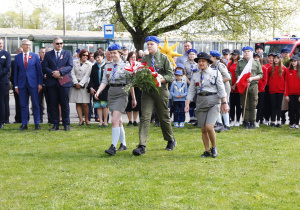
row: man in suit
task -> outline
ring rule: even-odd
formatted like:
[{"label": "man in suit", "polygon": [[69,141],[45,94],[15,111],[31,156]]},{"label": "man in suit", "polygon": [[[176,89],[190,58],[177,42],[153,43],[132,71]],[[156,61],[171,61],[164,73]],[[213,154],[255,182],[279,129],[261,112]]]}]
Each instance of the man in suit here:
[{"label": "man in suit", "polygon": [[30,94],[33,110],[35,129],[40,130],[41,128],[39,124],[40,120],[38,93],[42,90],[42,82],[43,76],[41,67],[38,55],[31,52],[30,53],[31,41],[23,38],[21,47],[23,48],[23,52],[15,56],[15,60],[14,79],[15,90],[19,95],[21,110],[21,114],[22,124],[18,130],[22,131],[29,128],[27,127],[28,121],[28,98]]},{"label": "man in suit", "polygon": [[2,38],[0,38],[0,129],[2,129],[4,128],[5,118],[5,99],[7,90],[7,86],[9,85],[8,73],[10,72],[11,60],[11,55],[7,51],[3,50],[4,46],[4,42]]},{"label": "man in suit", "polygon": [[[14,86],[15,88],[14,81],[14,72],[15,64],[15,60],[14,60],[12,61],[11,62],[11,75],[10,80],[11,82],[14,95],[15,103],[15,122],[13,123],[22,123],[21,116],[21,109],[19,100],[19,96],[16,92]],[[23,48],[22,47],[18,48],[16,55],[17,54],[21,53],[23,52]],[[29,118],[28,119],[29,121]]]},{"label": "man in suit", "polygon": [[[69,94],[69,88],[72,86],[71,75],[70,73],[73,67],[73,63],[72,54],[68,51],[63,50],[63,41],[60,37],[56,37],[53,41],[54,50],[47,52],[42,62],[42,66],[43,72],[46,76],[45,85],[47,88],[50,100],[49,103],[51,111],[51,115],[53,122],[54,126],[49,131],[54,131],[59,129],[59,109],[58,105],[61,104],[62,120],[65,132],[69,130],[70,121]],[[66,81],[61,84],[58,80]]]},{"label": "man in suit", "polygon": [[[45,94],[45,99],[46,97],[46,89],[44,84],[44,80],[43,79],[43,84],[42,89],[39,93],[39,100],[40,116],[40,123],[43,123],[44,107],[44,96]],[[41,64],[45,56],[46,51],[46,47],[42,47],[39,52],[40,62]],[[46,99],[46,103],[48,100]],[[44,78],[44,76],[42,77]]]}]

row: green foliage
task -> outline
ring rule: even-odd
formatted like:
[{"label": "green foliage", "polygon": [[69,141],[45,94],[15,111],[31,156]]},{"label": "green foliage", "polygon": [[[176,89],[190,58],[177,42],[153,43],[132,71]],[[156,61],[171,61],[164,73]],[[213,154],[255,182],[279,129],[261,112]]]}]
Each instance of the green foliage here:
[{"label": "green foliage", "polygon": [[204,150],[201,138],[201,130],[189,124],[184,129],[173,129],[178,144],[174,151],[165,151],[166,143],[163,139],[161,129],[155,127],[151,124],[145,155],[138,157],[132,156],[132,151],[138,143],[138,127],[125,127],[128,151],[117,152],[116,156],[109,156],[103,152],[111,145],[111,129],[97,128],[95,124],[91,126],[77,126],[73,124],[70,132],[63,131],[49,132],[50,125],[42,125],[42,131],[31,130],[35,126],[29,125],[30,130],[22,132],[17,130],[19,125],[5,125],[5,130],[0,130],[1,135],[0,148],[0,184],[1,196],[0,203],[1,209],[153,209],[300,209],[300,187],[299,183],[300,169],[300,152],[300,135],[299,130],[290,130],[287,125],[280,129],[263,126],[252,131],[234,127],[231,131],[216,134],[219,157],[203,159],[199,157]]}]

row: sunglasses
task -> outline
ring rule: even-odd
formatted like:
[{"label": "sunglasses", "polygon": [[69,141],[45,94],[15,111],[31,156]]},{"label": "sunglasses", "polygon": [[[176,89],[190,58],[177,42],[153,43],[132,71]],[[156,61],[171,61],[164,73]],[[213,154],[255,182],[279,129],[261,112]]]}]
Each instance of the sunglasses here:
[{"label": "sunglasses", "polygon": [[54,43],[57,45],[63,45],[63,42],[59,43]]},{"label": "sunglasses", "polygon": [[89,57],[88,56],[90,55],[83,54],[83,56]]}]

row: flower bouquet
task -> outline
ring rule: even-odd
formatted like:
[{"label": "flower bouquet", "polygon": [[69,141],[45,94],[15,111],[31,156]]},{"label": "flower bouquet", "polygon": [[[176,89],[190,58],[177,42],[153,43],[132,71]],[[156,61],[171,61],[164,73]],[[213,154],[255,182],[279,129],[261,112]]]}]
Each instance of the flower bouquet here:
[{"label": "flower bouquet", "polygon": [[152,90],[156,90],[159,94],[159,88],[157,87],[161,87],[161,82],[160,82],[163,77],[159,74],[151,67],[147,67],[147,63],[146,62],[142,63],[138,62],[133,62],[132,61],[131,66],[125,66],[125,70],[129,72],[129,76],[127,78],[130,82],[124,87],[124,91],[127,92],[129,91],[131,87],[137,87],[141,89],[143,91],[149,92]]}]

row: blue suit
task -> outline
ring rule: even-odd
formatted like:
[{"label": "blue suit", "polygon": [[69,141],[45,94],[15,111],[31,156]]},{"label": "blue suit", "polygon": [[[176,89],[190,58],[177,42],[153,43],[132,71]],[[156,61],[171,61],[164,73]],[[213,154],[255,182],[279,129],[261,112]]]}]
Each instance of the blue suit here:
[{"label": "blue suit", "polygon": [[5,98],[9,82],[8,77],[8,73],[10,72],[11,60],[11,55],[7,51],[1,50],[0,51],[0,124],[4,124],[5,122]]},{"label": "blue suit", "polygon": [[30,52],[28,56],[28,60],[27,69],[25,66],[23,57],[24,53],[20,53],[15,56],[14,82],[15,87],[18,87],[19,91],[19,94],[21,110],[22,125],[28,125],[28,100],[30,94],[33,108],[34,122],[36,125],[39,124],[40,119],[40,115],[38,95],[38,85],[42,85],[43,79],[42,69],[40,64],[39,57],[37,54]]},{"label": "blue suit", "polygon": [[42,67],[43,73],[47,75],[47,77],[45,80],[45,85],[47,89],[49,97],[50,114],[52,118],[54,125],[57,126],[59,125],[59,110],[58,106],[60,103],[61,107],[63,125],[66,126],[70,125],[70,119],[69,114],[70,116],[69,99],[69,89],[72,85],[72,81],[69,82],[61,86],[57,78],[52,77],[52,72],[59,69],[61,76],[67,75],[68,74],[71,80],[71,75],[70,73],[73,67],[73,61],[72,54],[68,51],[63,50],[61,51],[59,59],[56,58],[55,50],[53,50],[46,53],[43,61],[42,62]]}]

